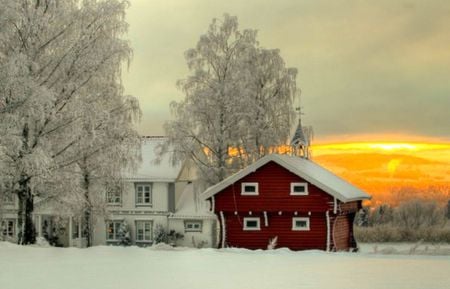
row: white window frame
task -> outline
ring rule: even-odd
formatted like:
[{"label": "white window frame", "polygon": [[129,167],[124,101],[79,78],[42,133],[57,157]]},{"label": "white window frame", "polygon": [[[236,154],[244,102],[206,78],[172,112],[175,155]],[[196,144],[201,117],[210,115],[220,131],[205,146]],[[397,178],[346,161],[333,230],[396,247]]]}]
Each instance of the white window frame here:
[{"label": "white window frame", "polygon": [[[135,186],[135,201],[136,207],[143,206],[153,207],[152,206],[152,190],[153,188],[152,183],[136,183]],[[149,202],[145,202],[145,188],[148,187],[149,189]],[[142,188],[142,195],[140,198],[139,193],[139,188]],[[139,200],[139,199],[141,199],[140,203]]]},{"label": "white window frame", "polygon": [[[106,240],[110,242],[116,242],[120,241],[119,230],[120,232],[120,226],[122,225],[123,221],[124,220],[108,220],[106,224]],[[112,225],[113,223],[113,230],[114,230],[113,234],[113,238],[110,238],[110,232],[108,231],[111,223]],[[117,227],[115,226],[118,225]]]},{"label": "white window frame", "polygon": [[[148,243],[153,241],[153,221],[151,220],[136,220],[135,223],[135,242],[138,243]],[[145,229],[145,225],[148,224],[149,224],[150,228],[149,230],[150,234],[149,238],[146,238]],[[142,228],[139,228],[139,224],[143,224],[142,240],[138,238],[139,230]]]},{"label": "white window frame", "polygon": [[[298,195],[302,196],[307,195],[309,194],[308,187],[308,183],[306,182],[292,182],[290,186],[290,195]],[[294,189],[297,186],[302,186],[306,189],[305,190],[304,192],[295,192]]]},{"label": "white window frame", "polygon": [[[295,231],[310,231],[310,218],[308,217],[293,217],[292,220],[292,230]],[[306,221],[306,227],[297,227],[296,224],[297,221]]]},{"label": "white window frame", "polygon": [[[243,230],[246,231],[260,231],[261,229],[261,224],[260,217],[244,217],[243,220]],[[257,221],[257,227],[248,227],[247,224],[248,221]]]},{"label": "white window frame", "polygon": [[[122,192],[121,188],[117,187],[113,189],[109,188],[107,188],[106,195],[106,200],[108,205],[121,205],[122,203]],[[112,199],[116,200],[118,197],[118,201],[111,201],[111,199]]]},{"label": "white window frame", "polygon": [[202,232],[202,229],[203,225],[201,220],[187,220],[184,222],[184,226],[185,232]]},{"label": "white window frame", "polygon": [[[241,183],[241,195],[245,195],[252,196],[259,195],[259,184],[256,182],[245,182]],[[255,192],[246,192],[245,189],[246,186],[254,186],[255,188]]]},{"label": "white window frame", "polygon": [[[3,219],[0,223],[1,235],[4,237],[14,238],[15,237],[16,225],[16,220],[14,219]],[[9,225],[10,221],[12,225],[10,229],[10,227]]]}]

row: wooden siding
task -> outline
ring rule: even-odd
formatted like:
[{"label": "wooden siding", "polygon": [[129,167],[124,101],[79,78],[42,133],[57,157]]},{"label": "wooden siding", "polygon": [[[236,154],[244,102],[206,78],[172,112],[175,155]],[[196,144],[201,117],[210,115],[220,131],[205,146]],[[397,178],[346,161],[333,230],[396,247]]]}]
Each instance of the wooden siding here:
[{"label": "wooden siding", "polygon": [[354,201],[352,202],[345,203],[341,203],[340,202],[339,207],[341,211],[342,212],[349,212],[353,213],[358,211],[361,207],[361,201]]},{"label": "wooden siding", "polygon": [[332,233],[333,246],[335,251],[341,251],[345,250],[346,251],[349,249],[350,245],[350,234],[349,234],[352,224],[348,215],[341,215],[336,217],[334,221]]},{"label": "wooden siding", "polygon": [[[260,168],[255,172],[248,175],[232,185],[215,195],[215,212],[240,212],[259,211],[276,212],[280,211],[287,212],[324,212],[333,208],[333,197],[313,185],[308,184],[308,188],[309,194],[305,196],[301,195],[296,196],[290,195],[290,184],[293,182],[307,182],[274,162],[270,162]],[[241,196],[241,182],[258,182],[259,186],[259,195],[253,196]]]},{"label": "wooden siding", "polygon": [[[264,214],[252,214],[251,216],[247,214],[224,214],[226,221],[226,246],[231,247],[238,247],[252,249],[266,249],[270,239],[278,236],[277,247],[287,247],[293,250],[298,250],[317,249],[326,250],[326,219],[325,214],[300,215],[286,214],[281,215],[275,214],[268,214],[268,227],[265,226]],[[310,231],[292,231],[292,217],[310,217]],[[243,230],[244,217],[260,217],[260,231],[247,231]]]}]

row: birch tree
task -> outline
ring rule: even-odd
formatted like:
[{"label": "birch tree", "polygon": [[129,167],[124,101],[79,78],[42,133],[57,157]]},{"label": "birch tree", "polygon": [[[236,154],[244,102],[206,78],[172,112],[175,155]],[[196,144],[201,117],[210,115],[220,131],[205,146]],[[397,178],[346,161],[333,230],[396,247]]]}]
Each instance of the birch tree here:
[{"label": "birch tree", "polygon": [[292,104],[296,94],[296,69],[286,68],[278,50],[261,49],[256,39],[256,30],[239,30],[237,18],[225,14],[222,20],[214,19],[206,34],[202,35],[195,48],[187,50],[185,55],[190,74],[184,79],[179,81],[178,85],[185,95],[184,100],[170,104],[174,118],[165,124],[165,130],[169,140],[160,152],[164,153],[173,148],[175,162],[186,160],[193,164],[199,173],[199,177],[209,185],[219,182],[236,170],[258,159],[268,152],[268,148],[285,143],[289,134],[292,122],[295,116]]},{"label": "birch tree", "polygon": [[[19,200],[19,244],[33,243],[35,238],[32,216],[35,197],[50,194],[76,194],[80,193],[80,179],[73,175],[74,170],[80,172],[79,161],[97,151],[91,147],[107,141],[98,141],[100,134],[90,134],[85,132],[99,132],[90,128],[100,125],[92,115],[85,112],[87,107],[95,107],[98,113],[105,119],[115,119],[116,112],[113,106],[129,105],[130,101],[125,98],[120,81],[120,70],[123,61],[129,60],[131,52],[128,42],[122,38],[127,28],[124,16],[128,2],[124,0],[87,0],[83,1],[73,0],[62,1],[42,0],[28,1],[0,0],[0,95],[0,175],[12,183]],[[116,137],[107,127],[102,136]],[[100,109],[98,103],[108,103],[112,104]],[[89,150],[84,144],[91,140]],[[132,131],[132,126],[126,126],[128,132]]]}]

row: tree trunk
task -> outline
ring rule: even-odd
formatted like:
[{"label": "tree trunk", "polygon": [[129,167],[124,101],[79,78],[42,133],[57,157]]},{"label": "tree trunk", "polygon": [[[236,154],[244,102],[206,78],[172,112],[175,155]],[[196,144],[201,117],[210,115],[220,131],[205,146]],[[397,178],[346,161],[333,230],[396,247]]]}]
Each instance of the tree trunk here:
[{"label": "tree trunk", "polygon": [[85,172],[83,182],[84,180],[84,187],[85,191],[84,194],[86,205],[86,207],[84,213],[84,233],[86,240],[86,246],[88,247],[92,246],[92,207],[89,194],[89,187],[90,183],[89,174]]},{"label": "tree trunk", "polygon": [[34,200],[29,184],[29,180],[26,176],[22,176],[21,180],[19,182],[19,187],[18,196],[19,200],[18,223],[18,244],[23,245],[34,244],[36,241],[35,229],[32,218],[32,215],[34,207]]}]

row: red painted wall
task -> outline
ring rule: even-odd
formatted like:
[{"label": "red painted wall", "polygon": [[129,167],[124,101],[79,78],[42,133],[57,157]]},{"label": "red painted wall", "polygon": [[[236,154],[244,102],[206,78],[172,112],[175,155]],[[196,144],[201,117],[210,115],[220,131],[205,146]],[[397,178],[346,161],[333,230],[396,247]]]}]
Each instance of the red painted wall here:
[{"label": "red painted wall", "polygon": [[[326,222],[325,215],[313,214],[310,216],[310,231],[292,231],[292,217],[309,217],[303,214],[296,216],[289,214],[284,214],[280,216],[277,214],[269,214],[268,217],[269,222],[267,227],[265,227],[263,214],[253,214],[250,216],[246,214],[241,215],[225,214],[226,224],[226,234],[227,246],[232,247],[238,247],[252,249],[266,249],[270,239],[278,236],[277,248],[283,247],[287,247],[293,250],[320,249],[326,250]],[[243,231],[243,217],[260,217],[261,223],[261,231]]]}]

